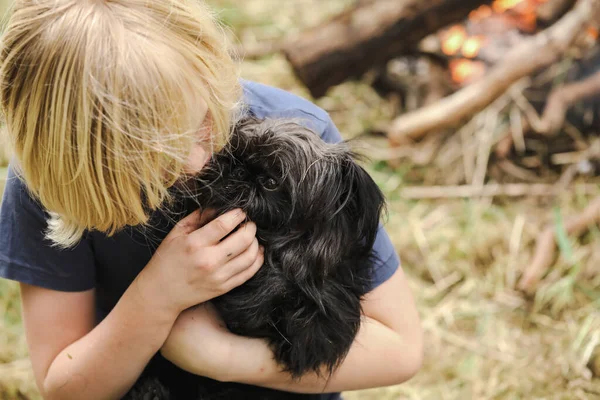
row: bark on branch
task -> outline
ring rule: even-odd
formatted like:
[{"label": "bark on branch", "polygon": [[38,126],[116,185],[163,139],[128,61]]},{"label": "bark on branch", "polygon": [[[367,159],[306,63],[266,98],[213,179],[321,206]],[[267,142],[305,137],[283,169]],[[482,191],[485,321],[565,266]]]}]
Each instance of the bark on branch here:
[{"label": "bark on branch", "polygon": [[445,26],[462,20],[468,16],[469,12],[481,5],[492,2],[488,0],[379,0],[364,2],[333,19],[304,32],[298,37],[284,46],[283,51],[298,77],[306,86],[314,97],[321,97],[331,87],[351,78],[360,76],[375,66],[380,65],[401,54],[416,47],[421,39]]}]

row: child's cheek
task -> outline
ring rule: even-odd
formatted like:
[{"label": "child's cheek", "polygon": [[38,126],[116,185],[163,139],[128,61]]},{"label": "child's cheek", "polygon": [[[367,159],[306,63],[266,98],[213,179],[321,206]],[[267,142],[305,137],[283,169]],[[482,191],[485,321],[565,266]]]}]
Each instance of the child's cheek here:
[{"label": "child's cheek", "polygon": [[210,153],[202,145],[198,144],[191,150],[187,163],[184,168],[184,173],[189,174],[195,174],[201,171],[201,170],[210,158]]}]

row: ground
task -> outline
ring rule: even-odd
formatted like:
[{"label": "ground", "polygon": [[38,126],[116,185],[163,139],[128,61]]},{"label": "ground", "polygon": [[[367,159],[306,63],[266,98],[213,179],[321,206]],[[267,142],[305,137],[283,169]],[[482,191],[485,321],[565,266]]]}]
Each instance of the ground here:
[{"label": "ground", "polygon": [[[425,332],[426,356],[423,368],[413,380],[396,387],[348,393],[346,399],[432,399],[600,399],[600,382],[586,366],[600,340],[600,286],[600,231],[595,227],[582,239],[569,239],[559,233],[561,253],[536,296],[525,296],[515,290],[515,282],[530,260],[536,237],[545,226],[580,211],[600,189],[593,193],[566,191],[558,198],[550,200],[480,200],[408,201],[403,199],[400,192],[414,166],[405,163],[394,170],[375,160],[368,168],[389,198],[386,227],[400,255],[421,315]],[[351,0],[297,0],[284,2],[263,0],[211,0],[222,20],[232,27],[237,37],[247,45],[260,40],[296,34],[302,27],[310,26],[351,4]],[[20,318],[18,287],[13,283],[0,280],[0,398],[38,399],[31,376]],[[392,116],[392,107],[379,97],[363,82],[351,82],[333,89],[316,103],[328,111],[345,137],[354,137]],[[260,61],[243,63],[244,77],[280,87],[309,98],[308,93],[294,78],[283,56],[274,56]]]}]

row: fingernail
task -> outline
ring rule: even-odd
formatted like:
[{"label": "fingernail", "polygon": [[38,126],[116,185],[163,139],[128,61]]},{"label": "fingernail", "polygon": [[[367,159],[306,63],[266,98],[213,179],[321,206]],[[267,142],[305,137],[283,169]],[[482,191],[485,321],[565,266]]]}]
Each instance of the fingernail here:
[{"label": "fingernail", "polygon": [[245,213],[240,209],[236,209],[232,211],[229,217],[232,220],[241,220],[245,218]]}]

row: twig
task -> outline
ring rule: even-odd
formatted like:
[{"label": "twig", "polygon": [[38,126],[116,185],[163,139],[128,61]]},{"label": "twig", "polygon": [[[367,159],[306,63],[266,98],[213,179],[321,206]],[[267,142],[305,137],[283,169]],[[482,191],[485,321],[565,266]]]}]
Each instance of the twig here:
[{"label": "twig", "polygon": [[488,110],[486,114],[484,129],[480,131],[479,139],[480,143],[477,156],[475,172],[473,173],[472,184],[480,187],[484,185],[487,172],[487,168],[491,149],[493,145],[494,133],[498,119],[498,112],[494,110]]},{"label": "twig", "polygon": [[511,233],[509,243],[509,263],[507,267],[505,276],[507,285],[509,288],[514,289],[516,282],[517,272],[515,266],[517,260],[517,256],[521,243],[523,230],[525,222],[525,217],[520,213],[515,220]]},{"label": "twig", "polygon": [[513,107],[510,113],[510,124],[511,128],[510,133],[516,150],[521,154],[525,153],[526,147],[524,137],[525,129],[525,125],[521,114],[517,108]]},{"label": "twig", "polygon": [[535,183],[540,183],[544,180],[537,174],[527,169],[518,166],[508,159],[502,159],[497,164],[499,169],[505,173],[510,175],[518,179],[518,180]]},{"label": "twig", "polygon": [[529,122],[530,126],[534,129],[539,132],[539,128],[542,124],[541,119],[536,110],[528,99],[524,96],[522,92],[513,91],[512,94],[516,104],[521,110],[525,114],[526,118]]},{"label": "twig", "polygon": [[[538,238],[533,258],[529,266],[525,270],[518,284],[519,289],[528,293],[534,292],[539,281],[544,274],[550,267],[554,259],[556,250],[555,233],[555,227],[553,225],[546,228]],[[600,214],[600,195],[590,202],[581,214],[572,217],[565,222],[565,229],[568,235],[577,236],[581,235],[591,225],[599,222]]]},{"label": "twig", "polygon": [[550,25],[567,12],[574,4],[576,0],[550,0],[538,6],[536,10],[537,18],[538,21],[545,25]]},{"label": "twig", "polygon": [[[400,196],[405,199],[435,199],[458,198],[481,197],[494,197],[498,196],[513,197],[531,196],[538,197],[542,197],[553,196],[557,194],[555,185],[549,184],[488,184],[481,187],[470,185],[448,186],[408,186],[401,189]],[[585,192],[591,192],[599,186],[590,184],[579,184],[570,190],[582,190]]]},{"label": "twig", "polygon": [[533,126],[537,132],[547,134],[554,134],[563,126],[568,109],[581,100],[595,96],[600,92],[600,71],[583,80],[564,85],[555,89],[550,93],[549,98],[539,124]]},{"label": "twig", "polygon": [[578,165],[569,165],[561,175],[555,185],[557,192],[562,192],[566,190],[576,176],[578,171]]},{"label": "twig", "polygon": [[541,69],[550,65],[562,56],[585,30],[581,28],[588,26],[597,16],[600,5],[600,0],[580,0],[572,11],[567,14],[549,28],[527,39],[507,53],[503,60],[497,64],[491,69],[486,77],[447,97],[434,104],[422,108],[417,111],[400,116],[391,125],[388,134],[391,139],[402,144],[407,139],[417,139],[433,131],[438,132],[443,129],[454,125],[484,108],[505,92],[512,83]]},{"label": "twig", "polygon": [[461,142],[463,165],[465,179],[469,182],[473,180],[474,170],[475,170],[476,156],[473,147],[469,145],[472,141],[472,138],[476,128],[474,123],[475,119],[472,119],[469,123],[462,127],[459,132],[459,135]]}]

